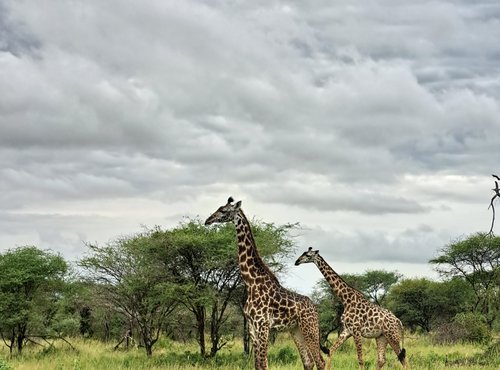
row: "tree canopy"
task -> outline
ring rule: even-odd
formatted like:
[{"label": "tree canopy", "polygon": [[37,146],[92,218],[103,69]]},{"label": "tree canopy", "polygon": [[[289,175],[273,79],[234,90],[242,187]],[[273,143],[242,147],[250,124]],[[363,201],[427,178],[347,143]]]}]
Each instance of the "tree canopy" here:
[{"label": "tree canopy", "polygon": [[481,313],[485,315],[490,326],[497,317],[499,312],[500,300],[500,237],[489,234],[481,233],[476,233],[464,238],[459,239],[445,246],[440,250],[440,254],[435,258],[430,260],[430,263],[434,264],[438,272],[445,277],[450,278],[460,278],[467,282],[472,289],[475,296],[475,300],[473,310]]},{"label": "tree canopy", "polygon": [[25,246],[10,250],[0,255],[0,333],[4,342],[9,347],[11,354],[14,347],[21,352],[26,341],[31,340],[35,336],[46,336],[47,325],[41,325],[43,321],[50,321],[57,310],[57,302],[61,300],[64,287],[63,282],[69,267],[62,257],[50,251],[43,251],[33,246]]}]

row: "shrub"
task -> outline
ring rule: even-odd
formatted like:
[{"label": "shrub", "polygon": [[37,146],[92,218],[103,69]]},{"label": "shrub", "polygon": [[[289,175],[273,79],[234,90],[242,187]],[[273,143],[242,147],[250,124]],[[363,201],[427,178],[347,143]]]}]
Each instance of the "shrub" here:
[{"label": "shrub", "polygon": [[463,339],[467,341],[479,343],[485,343],[491,341],[491,332],[483,316],[476,313],[468,312],[466,313],[459,313],[454,317],[453,322],[461,326],[465,329],[466,333]]},{"label": "shrub", "polygon": [[496,365],[500,365],[500,340],[496,340],[496,341],[486,348],[485,352],[478,358],[480,363],[487,364]]},{"label": "shrub", "polygon": [[466,313],[459,313],[453,318],[452,322],[444,324],[438,327],[433,338],[433,343],[444,344],[454,343],[462,341],[480,343],[485,343],[491,340],[491,333],[482,315],[476,313],[468,312]]},{"label": "shrub", "polygon": [[0,358],[0,370],[12,370],[12,368],[5,360]]},{"label": "shrub", "polygon": [[284,346],[286,347],[281,348],[276,355],[272,354],[270,354],[269,359],[270,362],[272,362],[284,365],[293,363],[297,361],[298,357],[295,349],[289,346]]}]

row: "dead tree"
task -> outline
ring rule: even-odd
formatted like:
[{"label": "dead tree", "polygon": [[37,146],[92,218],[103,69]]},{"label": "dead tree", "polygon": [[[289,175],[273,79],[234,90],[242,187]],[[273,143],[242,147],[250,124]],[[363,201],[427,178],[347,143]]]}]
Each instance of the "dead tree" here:
[{"label": "dead tree", "polygon": [[492,174],[492,176],[497,180],[493,181],[495,182],[495,188],[491,189],[493,190],[495,194],[494,195],[491,199],[488,209],[491,208],[492,210],[492,221],[489,233],[487,234],[492,235],[493,235],[493,231],[495,220],[495,211],[494,202],[496,198],[500,198],[500,192],[499,185],[498,181],[500,181],[500,177],[496,175]]}]

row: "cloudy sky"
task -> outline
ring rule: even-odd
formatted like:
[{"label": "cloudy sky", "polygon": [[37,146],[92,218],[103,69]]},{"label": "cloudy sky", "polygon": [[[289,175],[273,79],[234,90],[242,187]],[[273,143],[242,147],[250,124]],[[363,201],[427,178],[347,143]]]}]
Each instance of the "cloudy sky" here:
[{"label": "cloudy sky", "polygon": [[[409,276],[437,277],[427,262],[441,246],[463,235],[490,229],[491,214],[487,207],[492,196],[493,174],[500,171],[500,3],[496,0],[415,1],[222,1],[154,1],[46,0],[42,1],[0,0],[0,251],[25,244],[54,249],[73,261],[85,252],[84,242],[104,242],[142,230],[140,225],[173,227],[185,216],[205,218],[231,195],[241,200],[247,216],[275,223],[300,222],[298,254],[309,245],[318,249],[338,272],[355,273],[378,267]],[[314,266],[291,267],[282,279],[287,286],[306,292],[321,277]]]}]

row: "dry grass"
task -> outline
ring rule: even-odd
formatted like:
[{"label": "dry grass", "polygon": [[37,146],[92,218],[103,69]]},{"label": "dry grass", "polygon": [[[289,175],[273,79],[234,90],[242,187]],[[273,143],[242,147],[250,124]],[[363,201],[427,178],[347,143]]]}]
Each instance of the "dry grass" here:
[{"label": "dry grass", "polygon": [[[2,347],[0,351],[0,370],[8,369],[23,370],[53,370],[144,369],[150,370],[163,369],[182,370],[191,369],[195,370],[214,369],[228,370],[239,369],[253,369],[253,359],[242,354],[241,341],[232,342],[222,350],[216,358],[207,360],[198,355],[196,343],[183,344],[164,339],[155,347],[152,358],[147,358],[143,349],[112,351],[113,344],[92,340],[72,339],[74,350],[62,342],[58,343],[51,349],[43,349],[37,346],[28,346],[22,356],[17,356],[9,359],[6,347]],[[466,370],[492,370],[500,368],[500,358],[481,358],[485,348],[470,344],[442,345],[433,345],[427,336],[410,336],[404,340],[411,369],[443,370],[447,369]],[[277,342],[271,346],[269,356],[270,368],[277,370],[298,370],[303,368],[292,341],[286,334],[279,336]],[[357,362],[353,342],[349,339],[333,357],[332,369],[358,370]],[[375,341],[364,341],[364,352],[367,369],[374,369],[376,361]],[[387,350],[387,363],[384,369],[401,369],[394,352]]]}]

